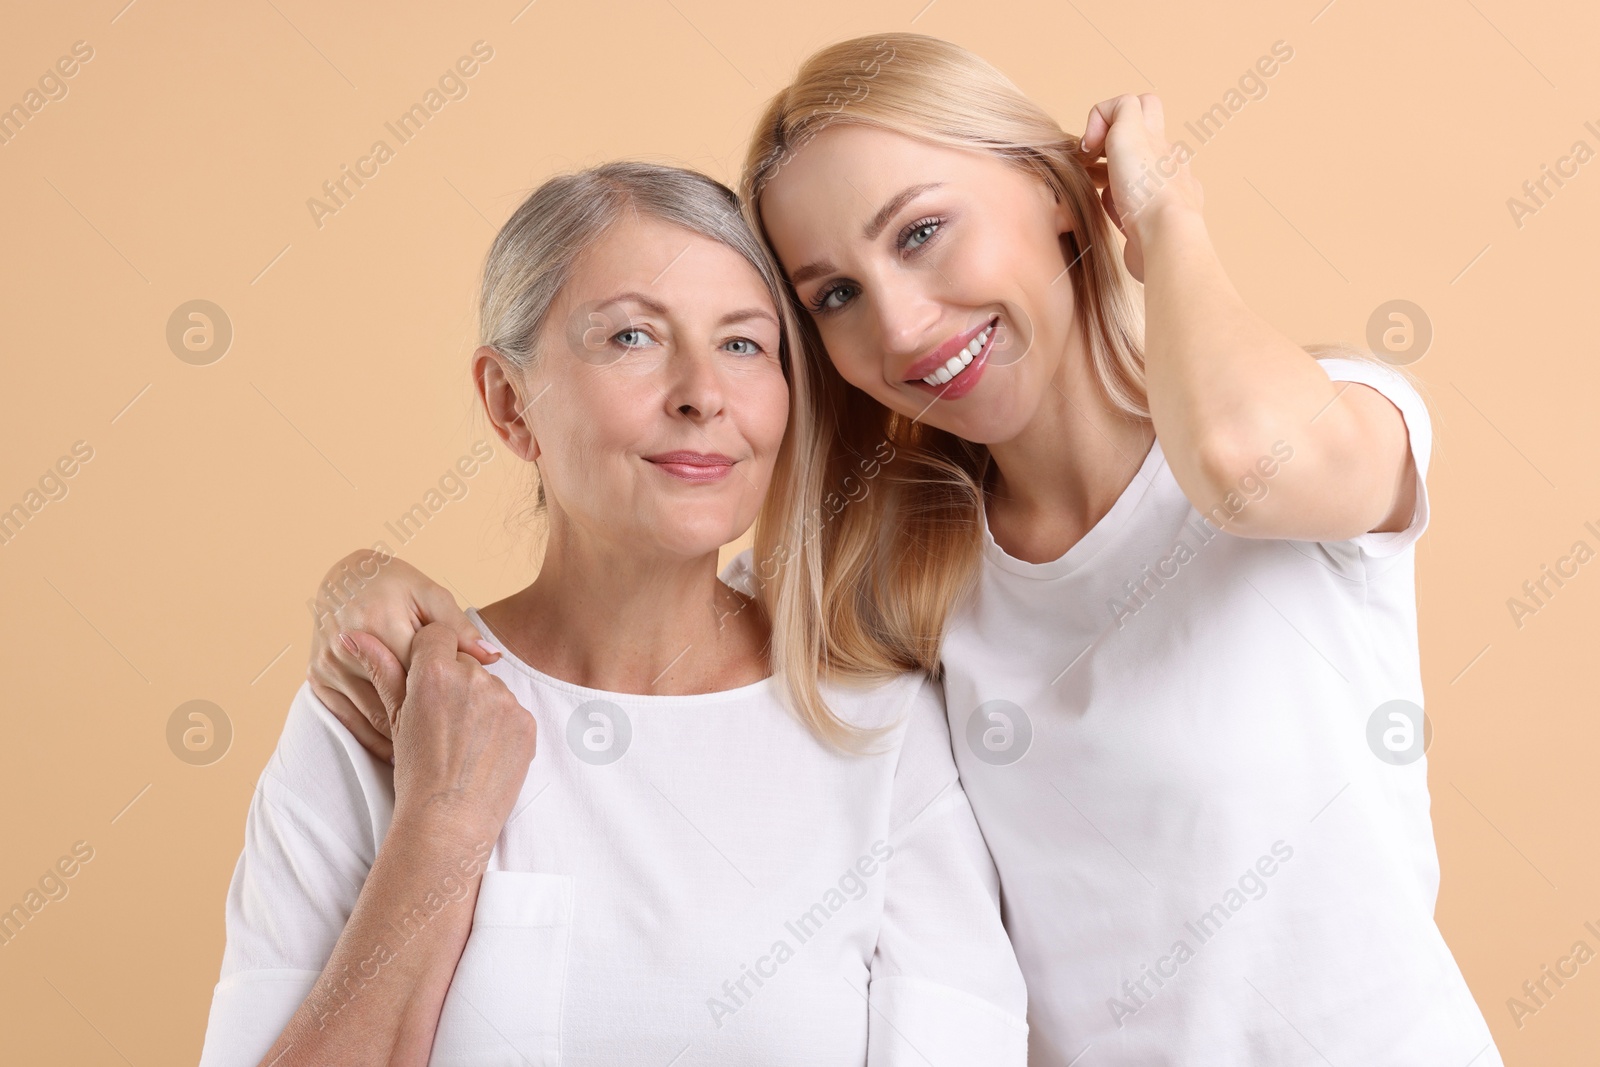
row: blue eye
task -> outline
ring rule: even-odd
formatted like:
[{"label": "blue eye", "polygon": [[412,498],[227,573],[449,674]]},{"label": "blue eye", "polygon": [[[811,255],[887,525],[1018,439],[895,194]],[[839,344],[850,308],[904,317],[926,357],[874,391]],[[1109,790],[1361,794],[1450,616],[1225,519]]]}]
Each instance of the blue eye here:
[{"label": "blue eye", "polygon": [[627,328],[614,335],[612,340],[627,348],[635,348],[644,347],[655,342],[647,332],[640,328]]},{"label": "blue eye", "polygon": [[755,342],[746,338],[736,338],[726,343],[725,348],[737,345],[745,347],[736,354],[749,355],[754,355],[762,353],[761,347]]},{"label": "blue eye", "polygon": [[912,250],[919,248],[931,240],[938,230],[942,220],[934,219],[927,219],[914,224],[907,233],[902,246]]},{"label": "blue eye", "polygon": [[[939,237],[942,227],[949,217],[927,217],[911,224],[901,231],[898,238],[898,246],[903,253],[918,254]],[[816,315],[838,310],[857,294],[857,287],[848,282],[836,282],[821,290],[807,305],[810,312]]]},{"label": "blue eye", "polygon": [[844,283],[838,283],[821,291],[813,300],[810,305],[810,311],[818,314],[829,311],[838,310],[848,298],[836,300],[842,294],[848,294],[853,287]]}]

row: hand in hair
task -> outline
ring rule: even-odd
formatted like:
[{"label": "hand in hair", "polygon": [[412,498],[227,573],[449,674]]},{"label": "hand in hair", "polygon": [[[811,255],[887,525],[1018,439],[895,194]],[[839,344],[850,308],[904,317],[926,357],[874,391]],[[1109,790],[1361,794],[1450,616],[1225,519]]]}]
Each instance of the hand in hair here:
[{"label": "hand in hair", "polygon": [[1190,154],[1185,144],[1173,145],[1165,137],[1163,107],[1155,93],[1138,95],[1126,94],[1100,102],[1091,109],[1078,147],[1086,169],[1099,189],[1106,212],[1126,238],[1125,262],[1134,279],[1144,281],[1144,262],[1140,228],[1165,210],[1190,210],[1198,214],[1203,209],[1203,192],[1187,167]]}]

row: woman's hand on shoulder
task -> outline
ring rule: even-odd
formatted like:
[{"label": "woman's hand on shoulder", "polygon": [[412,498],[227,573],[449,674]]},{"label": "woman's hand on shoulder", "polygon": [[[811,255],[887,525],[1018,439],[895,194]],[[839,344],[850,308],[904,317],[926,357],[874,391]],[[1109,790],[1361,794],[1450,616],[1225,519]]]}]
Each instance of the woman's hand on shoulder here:
[{"label": "woman's hand on shoulder", "polygon": [[391,722],[395,755],[395,824],[407,832],[472,844],[497,838],[520,792],[536,750],[536,721],[500,679],[458,648],[458,633],[443,623],[428,623],[416,633],[409,670],[373,635],[357,631],[348,633]]},{"label": "woman's hand on shoulder", "polygon": [[362,631],[379,641],[404,669],[411,663],[413,641],[421,627],[441,623],[456,636],[458,649],[483,664],[493,662],[499,654],[480,644],[482,637],[448,591],[399,558],[372,549],[354,552],[335,563],[322,580],[312,601],[314,624],[307,678],[313,692],[366,749],[379,758],[394,762],[391,724],[383,702],[348,641],[340,639],[350,631]]}]

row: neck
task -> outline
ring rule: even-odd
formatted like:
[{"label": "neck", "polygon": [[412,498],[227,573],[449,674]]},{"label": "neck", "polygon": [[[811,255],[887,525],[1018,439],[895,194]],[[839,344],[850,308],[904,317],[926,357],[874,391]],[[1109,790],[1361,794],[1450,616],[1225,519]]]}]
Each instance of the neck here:
[{"label": "neck", "polygon": [[1041,561],[1057,558],[1104,516],[1135,476],[1155,437],[1151,422],[1129,417],[1114,407],[1095,379],[1082,331],[1076,328],[1033,418],[1015,438],[989,446],[996,473],[989,492],[990,529],[1006,551],[1026,560],[1043,554]]},{"label": "neck", "polygon": [[485,621],[512,653],[544,673],[578,685],[618,693],[673,695],[713,692],[750,684],[768,676],[766,622],[755,604],[717,580],[717,552],[689,559],[608,546],[554,522],[539,573],[532,585],[480,611]]}]

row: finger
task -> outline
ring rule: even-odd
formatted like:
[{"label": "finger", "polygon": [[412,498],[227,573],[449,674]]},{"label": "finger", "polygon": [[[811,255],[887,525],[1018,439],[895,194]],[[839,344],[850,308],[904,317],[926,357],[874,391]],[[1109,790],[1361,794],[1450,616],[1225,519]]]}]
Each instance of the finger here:
[{"label": "finger", "polygon": [[1147,93],[1137,96],[1142,109],[1143,117],[1146,128],[1152,136],[1156,144],[1161,145],[1166,143],[1164,131],[1164,109],[1158,95],[1153,93]]},{"label": "finger", "polygon": [[484,641],[484,637],[458,605],[453,595],[438,584],[432,584],[417,591],[416,596],[422,620],[425,624],[438,623],[446,625],[456,634],[458,649],[480,663],[487,665],[499,657],[499,651]]},{"label": "finger", "polygon": [[349,672],[348,680],[341,690],[368,719],[377,731],[385,737],[392,738],[392,728],[389,713],[379,693],[372,683],[368,672],[357,662]]},{"label": "finger", "polygon": [[311,687],[314,694],[367,751],[392,765],[394,761],[392,741],[377,730],[364,712],[358,708],[341,693],[312,682]]},{"label": "finger", "polygon": [[468,623],[467,630],[458,633],[458,647],[460,651],[472,657],[474,661],[482,665],[487,665],[494,662],[500,657],[501,653],[480,636],[478,631]]},{"label": "finger", "polygon": [[429,623],[418,630],[412,644],[412,669],[420,663],[440,661],[450,662],[456,660],[458,641],[456,633],[445,623]]},{"label": "finger", "polygon": [[364,631],[353,630],[340,633],[340,640],[357,660],[365,667],[372,683],[383,703],[392,734],[393,725],[397,722],[406,691],[406,673],[395,656],[383,643]]},{"label": "finger", "polygon": [[404,668],[409,670],[418,624],[407,597],[403,609],[399,603],[387,601],[372,606],[382,612],[371,610],[352,614],[350,618],[341,619],[346,632],[361,630],[374,636]]},{"label": "finger", "polygon": [[1115,97],[1097,103],[1090,110],[1086,120],[1084,134],[1080,140],[1079,149],[1085,154],[1096,157],[1103,153],[1105,138],[1114,120],[1115,113],[1120,97]]},{"label": "finger", "polygon": [[1127,109],[1131,107],[1139,110],[1142,117],[1142,107],[1138,98],[1129,93],[1100,102],[1093,106],[1086,121],[1085,132],[1080,142],[1080,149],[1095,158],[1106,153],[1106,141],[1112,128],[1120,117],[1127,113]]},{"label": "finger", "polygon": [[1103,141],[1106,133],[1109,129],[1109,122],[1100,110],[1102,105],[1095,105],[1090,111],[1085,123],[1085,129],[1079,140],[1078,149],[1080,154],[1091,159],[1099,158],[1103,150]]},{"label": "finger", "polygon": [[[458,648],[455,653],[456,661],[465,666],[479,669],[489,666],[481,661],[482,649],[477,650],[476,655]],[[494,677],[491,673],[490,677]]]},{"label": "finger", "polygon": [[[404,666],[409,666],[412,639],[420,625],[413,589],[432,583],[402,559],[374,551],[353,554],[339,563],[324,581],[346,588],[345,599],[335,614],[336,630],[361,630],[371,634],[383,643]],[[331,643],[337,634],[329,632],[328,639]],[[357,579],[352,590],[351,578]]]},{"label": "finger", "polygon": [[318,628],[307,676],[314,690],[336,692],[364,715],[380,734],[388,737],[388,714],[365,669],[338,639],[339,628],[330,617]]}]

